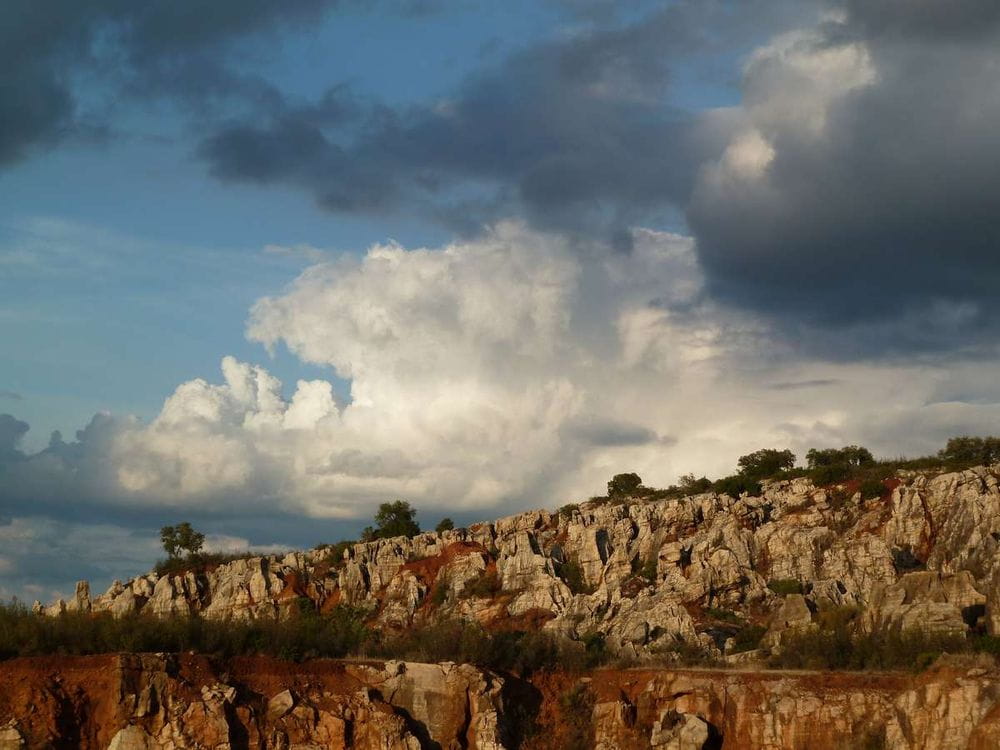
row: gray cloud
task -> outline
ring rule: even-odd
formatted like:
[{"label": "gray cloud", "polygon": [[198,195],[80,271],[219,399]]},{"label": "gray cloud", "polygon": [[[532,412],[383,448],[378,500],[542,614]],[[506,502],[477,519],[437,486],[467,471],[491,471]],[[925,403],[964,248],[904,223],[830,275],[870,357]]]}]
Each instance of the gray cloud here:
[{"label": "gray cloud", "polygon": [[198,151],[215,175],[223,180],[291,184],[310,192],[319,204],[333,211],[379,213],[403,211],[431,218],[470,234],[502,216],[526,215],[536,227],[627,240],[626,227],[640,220],[663,221],[676,213],[675,205],[685,200],[700,155],[710,150],[716,134],[709,128],[694,128],[692,114],[670,105],[671,64],[686,56],[710,54],[745,43],[769,23],[778,26],[790,6],[784,2],[674,2],[627,25],[611,23],[523,49],[494,67],[474,73],[447,99],[396,110],[369,103],[362,122],[318,122],[311,108],[284,107],[262,123],[260,116],[225,128],[207,138]]},{"label": "gray cloud", "polygon": [[830,378],[822,378],[820,379],[811,379],[807,380],[778,382],[767,385],[766,387],[772,390],[784,391],[805,389],[820,388],[837,385],[840,381]]},{"label": "gray cloud", "polygon": [[280,99],[278,92],[261,79],[241,73],[232,62],[235,43],[253,34],[272,34],[303,23],[315,22],[338,0],[292,0],[278,4],[263,0],[219,0],[208,5],[190,0],[133,3],[127,0],[59,1],[40,3],[29,0],[12,0],[4,5],[4,22],[0,27],[0,167],[23,158],[33,150],[73,137],[91,136],[109,124],[98,120],[95,124],[74,78],[83,72],[90,73],[113,93],[145,98],[167,96],[201,109],[226,101],[253,106],[273,106]]},{"label": "gray cloud", "polygon": [[978,36],[994,32],[1000,23],[1000,5],[992,0],[845,0],[852,20],[869,32],[897,36],[914,35],[931,38]]},{"label": "gray cloud", "polygon": [[[729,154],[703,173],[687,212],[713,296],[778,316],[797,345],[843,356],[922,352],[992,344],[999,320],[993,300],[1000,277],[1000,230],[995,219],[1000,205],[1000,86],[992,72],[1000,62],[1000,33],[995,3],[851,2],[846,22],[826,22],[760,52],[748,64],[744,81],[743,126],[731,142]],[[904,5],[914,15],[900,15]]]},{"label": "gray cloud", "polygon": [[[816,3],[779,0],[684,0],[655,8],[642,1],[619,6],[598,0],[557,0],[575,31],[528,47],[471,74],[449,97],[391,108],[335,83],[321,100],[304,104],[238,67],[235,54],[261,35],[318,20],[338,0],[223,2],[130,3],[120,0],[46,5],[18,0],[5,10],[0,55],[0,164],[22,158],[31,148],[77,135],[89,121],[66,70],[86,68],[116,91],[144,98],[170,96],[204,115],[199,155],[219,180],[296,186],[332,212],[419,215],[470,235],[502,216],[525,216],[532,225],[628,249],[630,225],[668,223],[684,214],[694,233],[710,299],[771,316],[789,346],[835,358],[930,355],[943,350],[974,354],[992,348],[1000,317],[991,299],[1000,279],[998,214],[1000,190],[1000,87],[992,72],[1000,62],[1000,6],[989,0],[830,0],[823,5],[842,14],[816,22]],[[679,68],[712,69],[772,40],[751,56],[742,81],[743,104],[725,111],[691,112],[671,105]],[[765,164],[754,167],[753,145],[749,133],[771,150]],[[416,1],[402,12],[425,12],[434,5]],[[777,33],[798,27],[791,41]]]},{"label": "gray cloud", "polygon": [[639,446],[657,443],[670,444],[671,438],[661,439],[656,432],[642,425],[619,420],[585,417],[568,422],[560,428],[560,434],[565,439],[578,441],[591,446],[614,447]]},{"label": "gray cloud", "polygon": [[0,390],[0,399],[4,399],[18,401],[24,400],[20,393],[8,390]]}]

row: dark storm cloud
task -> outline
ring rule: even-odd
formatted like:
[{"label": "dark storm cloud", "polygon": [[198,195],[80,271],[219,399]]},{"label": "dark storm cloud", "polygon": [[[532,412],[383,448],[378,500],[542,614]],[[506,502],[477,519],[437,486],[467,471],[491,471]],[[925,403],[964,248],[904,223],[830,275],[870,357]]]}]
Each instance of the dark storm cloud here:
[{"label": "dark storm cloud", "polygon": [[0,460],[14,458],[22,456],[17,447],[23,437],[29,430],[29,424],[17,419],[9,414],[0,414]]},{"label": "dark storm cloud", "polygon": [[560,428],[560,434],[564,439],[579,441],[589,446],[604,447],[617,447],[645,445],[658,442],[673,443],[672,439],[659,437],[656,432],[641,425],[615,420],[587,417],[570,421]]},{"label": "dark storm cloud", "polygon": [[[1000,27],[992,21],[994,3],[905,2],[916,10],[904,25],[898,15],[904,3],[885,1],[859,4],[846,23],[827,23],[790,51],[752,62],[744,83],[746,116],[773,149],[773,159],[760,178],[704,177],[687,212],[712,292],[718,297],[777,316],[800,335],[796,343],[854,356],[893,347],[900,353],[991,343],[1000,322],[993,302],[1000,275],[1000,115]],[[830,96],[818,107],[825,86],[837,86],[860,67],[854,54],[866,54],[871,74],[859,85]],[[805,70],[828,70],[818,82],[803,80]],[[808,58],[812,67],[795,67],[796,55]],[[936,26],[932,19],[943,18],[947,9],[956,16]],[[976,33],[958,37],[957,29],[975,26]],[[899,35],[884,34],[891,25]]]},{"label": "dark storm cloud", "polygon": [[317,20],[336,0],[289,0],[280,4],[264,0],[215,0],[209,4],[190,0],[160,0],[138,3],[127,0],[54,0],[42,3],[35,0],[13,0],[4,4],[0,36],[0,166],[20,160],[35,147],[49,145],[67,138],[92,133],[95,127],[82,112],[74,77],[90,72],[116,91],[143,97],[169,95],[202,106],[213,98],[244,98],[259,105],[276,101],[278,94],[261,80],[241,74],[227,62],[228,46],[248,35]]},{"label": "dark storm cloud", "polygon": [[535,226],[584,234],[600,231],[605,236],[624,236],[620,229],[635,222],[663,219],[685,198],[709,130],[694,130],[692,114],[670,106],[671,63],[684,56],[717,51],[755,34],[769,20],[775,23],[781,3],[679,2],[630,24],[597,28],[521,50],[493,68],[473,73],[449,99],[401,109],[370,105],[362,124],[340,129],[316,123],[308,110],[283,109],[262,125],[258,119],[231,125],[205,140],[199,152],[215,175],[223,180],[293,184],[310,192],[321,206],[340,212],[408,212],[433,217],[460,231],[477,231],[485,221],[523,213]]},{"label": "dark storm cloud", "polygon": [[1000,23],[1000,4],[993,0],[847,0],[846,5],[853,22],[869,32],[902,35],[914,34],[934,38],[957,36],[978,35],[988,33]]}]

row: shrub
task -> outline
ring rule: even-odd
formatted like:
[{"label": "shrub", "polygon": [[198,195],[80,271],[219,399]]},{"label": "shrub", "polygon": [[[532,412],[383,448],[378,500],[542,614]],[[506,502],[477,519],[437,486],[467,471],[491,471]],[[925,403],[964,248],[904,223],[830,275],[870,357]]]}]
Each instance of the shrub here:
[{"label": "shrub", "polygon": [[898,632],[884,631],[871,634],[853,635],[848,624],[839,624],[830,629],[803,632],[792,635],[785,642],[780,653],[769,658],[769,667],[803,669],[860,670],[882,670],[903,669],[921,671],[931,665],[941,654],[968,651],[973,644],[963,636],[929,633],[918,630]]},{"label": "shrub", "polygon": [[1000,461],[1000,438],[991,436],[985,437],[958,436],[948,440],[946,447],[939,452],[938,456],[943,460],[952,465],[965,465],[969,466],[982,464],[987,465]]},{"label": "shrub", "polygon": [[886,489],[884,481],[877,479],[870,478],[862,481],[859,487],[859,491],[862,499],[865,500],[881,498]]},{"label": "shrub", "polygon": [[558,509],[558,513],[560,517],[568,519],[576,512],[579,510],[579,505],[575,503],[570,503],[562,506]]},{"label": "shrub", "polygon": [[336,569],[342,567],[345,563],[344,555],[346,551],[354,546],[357,542],[353,540],[341,540],[334,544],[330,545],[326,548],[327,552],[324,558],[324,562],[332,568]]},{"label": "shrub", "polygon": [[181,552],[186,552],[188,557],[196,556],[202,549],[205,539],[205,535],[194,530],[190,523],[183,522],[173,526],[163,526],[160,531],[161,543],[170,561],[180,557]]},{"label": "shrub", "polygon": [[761,449],[738,458],[738,463],[740,474],[749,478],[767,478],[794,467],[796,457],[791,450]]},{"label": "shrub", "polygon": [[636,473],[624,473],[615,475],[607,484],[607,493],[610,498],[620,498],[634,495],[641,486],[641,478]]},{"label": "shrub", "polygon": [[584,647],[585,659],[585,667],[591,669],[599,666],[605,663],[608,659],[608,653],[604,634],[595,631],[586,634],[580,639]]},{"label": "shrub", "polygon": [[854,445],[850,445],[839,449],[832,448],[826,449],[810,449],[806,455],[808,469],[814,469],[824,466],[842,465],[849,467],[857,467],[874,464],[874,459],[870,451],[866,448]]},{"label": "shrub", "polygon": [[832,464],[817,467],[809,471],[809,477],[816,485],[820,486],[836,484],[843,482],[849,479],[851,475],[851,468],[845,464]]},{"label": "shrub", "polygon": [[760,495],[762,488],[760,482],[755,479],[743,475],[737,474],[717,480],[712,485],[713,491],[720,495],[725,494],[737,499],[744,493],[753,496]]},{"label": "shrub", "polygon": [[730,653],[740,653],[757,649],[767,629],[760,625],[745,625],[733,635],[734,643]]},{"label": "shrub", "polygon": [[366,527],[363,533],[364,541],[371,541],[375,539],[385,539],[400,536],[412,537],[420,533],[420,528],[415,519],[416,511],[408,502],[400,500],[390,503],[382,503],[374,516],[376,527]]},{"label": "shrub", "polygon": [[184,575],[188,573],[201,574],[215,567],[242,559],[248,559],[260,556],[256,553],[248,552],[230,554],[222,553],[202,553],[192,554],[185,557],[176,557],[157,561],[154,566],[154,571],[158,576],[173,575]]},{"label": "shrub", "polygon": [[593,711],[596,703],[596,699],[588,684],[580,682],[560,696],[560,710],[569,728],[567,733],[562,739],[561,746],[567,750],[588,750],[594,747]]},{"label": "shrub", "polygon": [[116,618],[107,613],[65,613],[56,617],[36,616],[20,604],[0,605],[0,658],[51,654],[82,655],[115,652],[170,652],[193,651],[227,658],[240,655],[265,654],[293,660],[316,657],[339,658],[365,649],[369,636],[361,611],[344,605],[335,606],[328,614],[320,615],[310,601],[307,606],[297,601],[287,618],[254,620],[250,622],[203,619],[197,616],[166,618],[138,615]]},{"label": "shrub", "polygon": [[484,570],[480,576],[467,582],[462,589],[461,598],[468,598],[473,597],[482,598],[491,598],[497,594],[502,590],[502,583],[495,567],[489,567]]},{"label": "shrub", "polygon": [[431,591],[430,602],[433,607],[441,607],[447,600],[448,590],[447,581],[439,577]]},{"label": "shrub", "polygon": [[449,517],[445,517],[436,525],[435,530],[438,534],[440,534],[445,531],[453,530],[455,528],[454,523]]},{"label": "shrub", "polygon": [[724,622],[736,624],[742,623],[743,621],[737,614],[729,610],[719,608],[709,607],[704,610],[705,614],[714,619]]},{"label": "shrub", "polygon": [[773,592],[782,596],[786,596],[792,594],[799,594],[803,593],[803,586],[801,582],[795,579],[772,579],[767,583],[767,587]]},{"label": "shrub", "polygon": [[679,481],[678,489],[682,495],[694,495],[703,493],[709,491],[712,487],[712,482],[706,477],[697,478],[691,473],[680,476]]},{"label": "shrub", "polygon": [[560,577],[564,582],[573,594],[590,594],[594,590],[586,584],[583,571],[578,561],[574,558],[569,558],[560,565],[558,571]]}]

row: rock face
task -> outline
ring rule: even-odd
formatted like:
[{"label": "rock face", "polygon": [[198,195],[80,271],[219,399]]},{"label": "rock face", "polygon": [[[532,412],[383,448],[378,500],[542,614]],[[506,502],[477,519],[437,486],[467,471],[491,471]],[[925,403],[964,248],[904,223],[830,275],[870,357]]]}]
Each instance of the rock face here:
[{"label": "rock face", "polygon": [[597,673],[591,681],[596,694],[593,725],[595,747],[712,748],[766,748],[770,750],[827,750],[876,747],[897,750],[934,750],[1000,747],[1000,729],[997,674],[978,669],[940,667],[916,678],[899,674],[793,674],[704,671]]},{"label": "rock face", "polygon": [[[510,684],[490,672],[449,664],[311,662],[292,664],[266,659],[237,659],[221,665],[201,656],[116,655],[55,659],[33,658],[0,662],[0,744],[2,750],[81,748],[101,750],[239,750],[317,750],[321,748],[483,750],[595,747],[604,750],[735,748],[741,750],[838,750],[842,748],[883,748],[887,750],[950,750],[1000,748],[1000,673],[973,666],[939,666],[917,677],[907,674],[793,673],[705,670],[599,670],[585,677],[542,675],[533,683]],[[529,702],[540,721],[533,731],[525,732],[526,706],[511,707],[502,696],[512,687]],[[567,694],[589,694],[589,701],[567,702]]]},{"label": "rock face", "polygon": [[0,663],[0,723],[0,749],[5,750],[61,747],[136,750],[270,748],[355,748],[377,750],[419,750],[426,747],[504,749],[502,678],[469,666],[444,665],[319,662],[299,665],[264,659],[239,659],[221,666],[202,656],[116,655],[61,659],[18,659]]},{"label": "rock face", "polygon": [[[768,638],[777,643],[781,638],[773,624],[783,611],[804,626],[803,613],[837,606],[861,609],[864,628],[923,628],[958,634],[976,626],[1000,635],[1000,493],[995,468],[981,468],[939,475],[911,472],[886,481],[883,497],[865,500],[849,487],[817,488],[805,479],[767,483],[759,498],[708,494],[652,502],[588,503],[556,513],[534,511],[462,529],[355,544],[338,557],[323,549],[238,560],[206,571],[159,577],[152,573],[111,587],[93,600],[85,581],[78,585],[73,600],[36,609],[48,614],[71,610],[125,614],[133,612],[240,619],[279,616],[306,598],[323,612],[340,602],[367,610],[371,626],[394,631],[439,618],[463,617],[485,623],[544,614],[544,629],[573,639],[600,632],[613,652],[639,658],[684,644],[722,650],[727,637],[717,618],[721,610],[772,630]],[[774,582],[795,583],[803,595],[802,602],[786,603]]]},{"label": "rock face", "polygon": [[[872,633],[920,630],[959,637],[971,632],[1000,635],[1000,466],[951,473],[903,473],[885,482],[882,497],[865,499],[850,486],[819,488],[804,479],[767,483],[759,497],[706,494],[662,501],[590,502],[554,513],[538,510],[463,529],[355,544],[334,556],[326,549],[244,559],[180,575],[141,575],[92,598],[86,581],[78,584],[72,600],[34,608],[42,616],[73,612],[244,619],[282,617],[307,605],[325,613],[342,604],[363,610],[369,627],[391,633],[457,617],[492,627],[538,628],[564,638],[595,642],[640,666],[630,671],[598,670],[582,680],[565,675],[525,682],[466,665],[327,661],[296,665],[262,659],[238,659],[223,665],[195,656],[136,655],[0,661],[0,750],[58,747],[136,749],[485,748],[748,748],[786,750],[858,747],[941,750],[1000,747],[1000,675],[992,665],[938,667],[923,674],[754,672],[757,655],[793,647],[800,635],[835,620]],[[643,669],[693,646],[746,671]],[[761,641],[759,651],[745,641],[751,632]],[[526,731],[528,715],[539,729]]]}]

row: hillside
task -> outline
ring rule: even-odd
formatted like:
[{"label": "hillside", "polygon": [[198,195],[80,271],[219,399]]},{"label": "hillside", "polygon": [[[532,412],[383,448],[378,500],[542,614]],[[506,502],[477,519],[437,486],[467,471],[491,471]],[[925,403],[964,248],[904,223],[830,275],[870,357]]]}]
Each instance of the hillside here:
[{"label": "hillside", "polygon": [[151,573],[113,586],[93,599],[85,582],[79,583],[75,599],[45,608],[50,615],[64,610],[199,616],[218,619],[274,618],[304,605],[326,613],[339,604],[358,608],[369,626],[389,635],[446,620],[462,619],[489,627],[536,629],[576,641],[599,639],[609,655],[639,659],[695,649],[719,658],[751,645],[753,626],[768,628],[762,642],[773,650],[786,638],[836,609],[861,633],[901,631],[915,627],[946,635],[1000,632],[1000,613],[996,575],[1000,567],[1000,487],[992,469],[981,467],[954,473],[903,472],[882,484],[880,496],[865,499],[850,484],[821,488],[804,478],[765,483],[759,496],[699,495],[651,501],[589,502],[557,512],[533,511],[462,529],[273,556],[242,559],[205,570],[162,576]]},{"label": "hillside", "polygon": [[[36,622],[117,622],[119,644],[151,622],[183,622],[220,623],[221,650],[255,637],[262,651],[281,652],[265,623],[330,629],[337,634],[336,644],[288,656],[360,656],[348,661],[283,662],[259,656],[150,656],[30,657],[0,663],[2,683],[22,686],[0,701],[0,748],[41,747],[270,747],[513,748],[601,747],[936,748],[995,747],[1000,743],[1000,675],[989,653],[939,657],[944,652],[996,652],[1000,627],[1000,465],[958,471],[902,470],[879,482],[818,485],[805,476],[763,482],[756,494],[641,495],[601,498],[553,512],[539,510],[454,530],[244,559],[174,574],[138,576],[94,597],[82,581],[72,601],[35,606]],[[111,694],[120,706],[100,722],[92,713]]]}]

